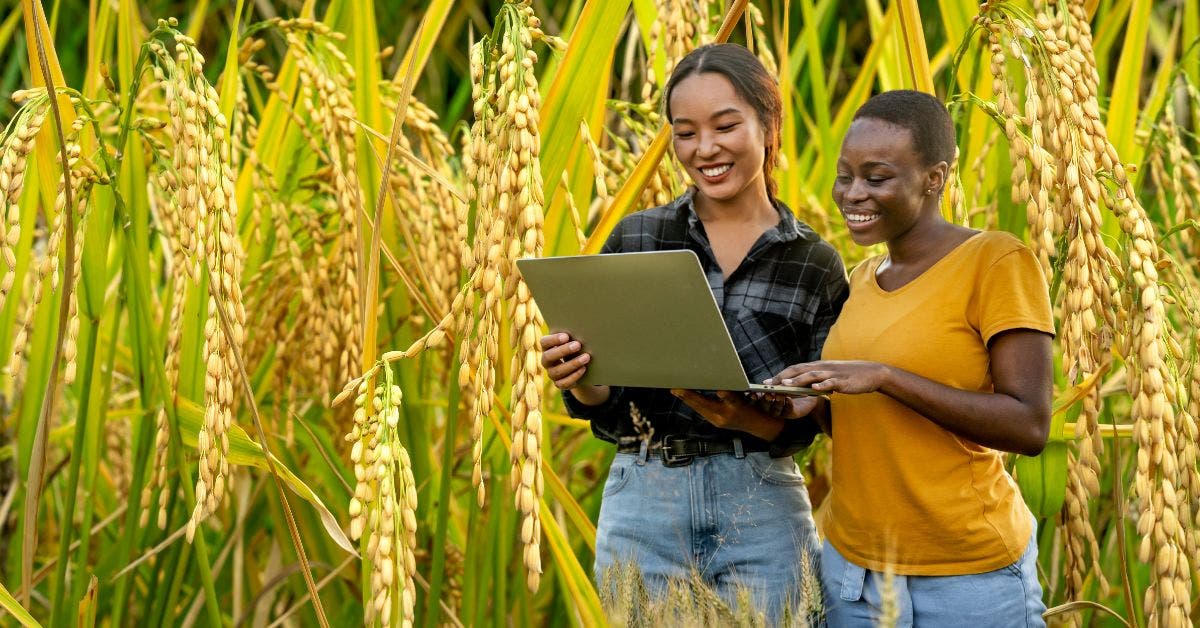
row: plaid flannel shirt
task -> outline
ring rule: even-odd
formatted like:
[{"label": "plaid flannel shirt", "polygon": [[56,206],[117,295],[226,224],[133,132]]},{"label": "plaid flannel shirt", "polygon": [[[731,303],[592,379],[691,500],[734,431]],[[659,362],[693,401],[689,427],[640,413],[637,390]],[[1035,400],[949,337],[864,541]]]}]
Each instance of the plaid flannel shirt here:
[{"label": "plaid flannel shirt", "polygon": [[[628,215],[616,227],[601,251],[607,253],[687,249],[696,252],[750,382],[759,382],[774,375],[791,364],[818,360],[825,340],[849,293],[843,263],[835,250],[806,225],[798,221],[783,203],[776,201],[780,222],[757,239],[738,268],[725,279],[692,202],[693,188],[669,204]],[[593,407],[579,403],[569,392],[563,395],[567,411],[573,416],[590,420],[594,436],[615,443],[633,443],[641,437],[630,416],[631,401],[654,428],[654,439],[669,435],[708,440],[729,440],[738,436],[745,444],[767,449],[773,457],[793,454],[809,444],[819,430],[813,420],[788,421],[782,434],[769,444],[746,433],[715,427],[665,389],[614,387],[607,402]]]}]

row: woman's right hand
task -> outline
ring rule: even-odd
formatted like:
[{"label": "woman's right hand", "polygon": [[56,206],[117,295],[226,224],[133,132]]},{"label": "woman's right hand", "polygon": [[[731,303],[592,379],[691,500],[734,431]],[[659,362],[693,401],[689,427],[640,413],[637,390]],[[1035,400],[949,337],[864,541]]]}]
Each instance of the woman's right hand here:
[{"label": "woman's right hand", "polygon": [[544,336],[540,340],[542,351],[542,365],[557,388],[569,392],[585,405],[598,405],[607,401],[611,391],[608,386],[598,385],[578,385],[579,381],[586,371],[586,366],[591,360],[590,354],[581,352],[582,347],[581,343],[572,339],[568,333],[557,333]]},{"label": "woman's right hand", "polygon": [[756,405],[769,415],[784,419],[791,420],[808,417],[822,405],[824,399],[819,396],[793,396],[771,393],[758,393]]}]

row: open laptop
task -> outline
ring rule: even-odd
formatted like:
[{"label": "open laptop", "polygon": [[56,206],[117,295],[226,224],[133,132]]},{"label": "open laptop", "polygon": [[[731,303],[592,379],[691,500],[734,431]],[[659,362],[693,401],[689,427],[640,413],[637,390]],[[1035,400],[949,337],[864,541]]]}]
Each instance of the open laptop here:
[{"label": "open laptop", "polygon": [[642,387],[765,392],[798,396],[826,395],[810,388],[750,384],[695,252],[688,250],[665,251],[522,259],[516,262],[552,334],[567,331],[592,357],[582,383]]}]

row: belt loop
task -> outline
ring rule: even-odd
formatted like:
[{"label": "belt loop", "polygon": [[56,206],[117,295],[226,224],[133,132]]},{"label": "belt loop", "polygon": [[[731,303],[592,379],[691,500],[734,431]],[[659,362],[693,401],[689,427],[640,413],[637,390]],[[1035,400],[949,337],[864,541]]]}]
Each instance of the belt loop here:
[{"label": "belt loop", "polygon": [[733,443],[735,458],[740,459],[745,458],[745,454],[742,441],[740,438],[733,438],[732,443]]},{"label": "belt loop", "polygon": [[641,441],[639,452],[635,463],[640,466],[645,466],[647,462],[649,449],[649,439],[644,437]]}]

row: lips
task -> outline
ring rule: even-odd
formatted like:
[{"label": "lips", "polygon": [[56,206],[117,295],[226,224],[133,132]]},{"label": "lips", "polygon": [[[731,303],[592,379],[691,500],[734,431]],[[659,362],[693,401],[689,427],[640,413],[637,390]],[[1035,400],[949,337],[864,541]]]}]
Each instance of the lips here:
[{"label": "lips", "polygon": [[700,178],[697,183],[703,182],[708,185],[719,185],[731,176],[730,173],[733,167],[732,163],[717,164],[701,166],[697,168]]},{"label": "lips", "polygon": [[880,218],[880,214],[872,212],[847,211],[843,213],[845,221],[849,228],[853,230],[865,228],[874,224]]}]

